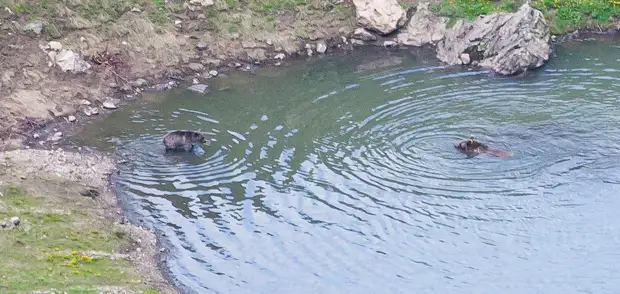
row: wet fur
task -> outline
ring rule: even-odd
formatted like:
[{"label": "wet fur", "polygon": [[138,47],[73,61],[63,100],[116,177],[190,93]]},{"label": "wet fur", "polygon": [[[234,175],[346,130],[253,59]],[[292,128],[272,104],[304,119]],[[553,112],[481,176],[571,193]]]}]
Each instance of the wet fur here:
[{"label": "wet fur", "polygon": [[164,136],[163,143],[167,151],[183,151],[188,152],[192,150],[194,146],[193,143],[205,143],[206,141],[205,137],[201,133],[193,131],[173,131]]},{"label": "wet fur", "polygon": [[476,155],[485,152],[489,149],[487,145],[479,142],[474,137],[470,137],[470,139],[466,140],[464,140],[456,144],[455,147],[461,151],[469,155]]},{"label": "wet fur", "polygon": [[490,149],[487,145],[477,141],[474,137],[470,137],[470,139],[461,141],[454,146],[461,151],[469,156],[475,156],[484,153],[499,157],[506,158],[512,156],[512,153],[497,149]]}]

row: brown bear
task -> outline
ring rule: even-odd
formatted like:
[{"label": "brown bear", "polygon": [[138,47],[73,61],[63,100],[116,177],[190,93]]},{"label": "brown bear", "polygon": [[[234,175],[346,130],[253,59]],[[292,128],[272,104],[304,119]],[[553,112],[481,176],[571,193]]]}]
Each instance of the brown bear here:
[{"label": "brown bear", "polygon": [[166,151],[184,151],[188,152],[192,150],[194,146],[194,143],[206,143],[206,139],[200,132],[190,131],[174,131],[165,135],[163,139],[163,144],[165,145]]},{"label": "brown bear", "polygon": [[509,157],[513,154],[502,150],[489,148],[487,145],[482,143],[478,141],[472,136],[468,140],[464,140],[459,142],[454,146],[462,152],[470,156],[478,155],[484,153],[499,157]]}]

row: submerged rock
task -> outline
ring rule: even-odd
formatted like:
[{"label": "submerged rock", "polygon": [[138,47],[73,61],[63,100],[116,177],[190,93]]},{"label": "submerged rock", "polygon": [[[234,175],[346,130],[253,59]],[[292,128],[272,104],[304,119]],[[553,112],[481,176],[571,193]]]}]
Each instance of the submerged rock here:
[{"label": "submerged rock", "polygon": [[401,44],[411,46],[422,46],[428,44],[432,44],[434,45],[445,37],[446,31],[447,18],[436,16],[428,8],[429,3],[419,3],[417,9],[406,27],[397,35],[398,43]]},{"label": "submerged rock", "polygon": [[399,4],[397,0],[353,0],[356,10],[357,22],[360,27],[370,30],[376,31],[384,35],[390,34],[399,28],[406,20],[406,12]]},{"label": "submerged rock", "polygon": [[202,84],[195,84],[197,85],[193,85],[187,88],[188,90],[201,94],[205,94],[208,89],[208,85]]},{"label": "submerged rock", "polygon": [[496,13],[478,18],[475,22],[465,22],[460,20],[455,24],[454,28],[447,31],[445,39],[437,44],[437,58],[450,65],[456,65],[463,64],[465,60],[461,58],[463,53],[467,53],[472,63],[477,62],[481,66],[503,75],[517,74],[541,66],[549,59],[550,51],[550,34],[548,26],[542,13],[525,3],[514,13]]}]

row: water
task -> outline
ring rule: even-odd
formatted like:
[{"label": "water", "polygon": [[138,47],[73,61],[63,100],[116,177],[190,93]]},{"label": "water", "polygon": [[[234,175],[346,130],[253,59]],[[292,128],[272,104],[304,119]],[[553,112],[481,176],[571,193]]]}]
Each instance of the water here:
[{"label": "water", "polygon": [[[119,111],[105,122],[87,127],[79,143],[115,150],[130,161],[119,173],[119,188],[141,220],[164,233],[171,248],[170,271],[181,284],[197,293],[424,293],[615,293],[620,286],[620,228],[619,199],[620,167],[620,116],[618,111],[620,92],[620,48],[609,42],[584,42],[561,45],[550,65],[525,78],[498,78],[486,72],[444,68],[427,57],[400,52],[378,53],[360,52],[342,57],[328,57],[286,68],[261,70],[254,75],[239,75],[213,80],[212,92],[203,98],[180,90]],[[165,155],[160,136],[173,129],[202,129],[212,141],[202,155]],[[515,153],[507,159],[485,156],[470,158],[455,151],[453,143],[472,134],[490,145]]]}]

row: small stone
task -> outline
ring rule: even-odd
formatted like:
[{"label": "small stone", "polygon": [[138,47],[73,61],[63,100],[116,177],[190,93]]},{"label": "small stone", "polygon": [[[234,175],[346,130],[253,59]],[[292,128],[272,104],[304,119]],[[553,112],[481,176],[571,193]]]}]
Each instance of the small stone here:
[{"label": "small stone", "polygon": [[218,71],[214,70],[210,70],[209,73],[210,76],[214,77],[218,75],[219,74]]},{"label": "small stone", "polygon": [[204,65],[203,65],[200,63],[190,63],[188,66],[190,69],[196,72],[200,72],[204,70]]},{"label": "small stone", "polygon": [[199,50],[203,50],[207,49],[207,45],[208,46],[206,42],[200,41],[198,43],[197,41],[196,48]]},{"label": "small stone", "polygon": [[280,52],[283,51],[283,48],[279,46],[274,49],[276,52]]},{"label": "small stone", "polygon": [[98,115],[99,113],[98,108],[90,108],[90,113],[93,115]]},{"label": "small stone", "polygon": [[174,23],[177,27],[178,26],[183,22],[180,20],[175,20]]},{"label": "small stone", "polygon": [[80,102],[81,105],[87,105],[85,106],[91,105],[91,102],[85,99],[82,99]]},{"label": "small stone", "polygon": [[273,45],[273,41],[269,39],[266,41],[266,43],[267,45],[272,46]]},{"label": "small stone", "polygon": [[276,61],[275,66],[280,66],[281,64],[281,62],[277,62]]},{"label": "small stone", "polygon": [[234,65],[237,69],[238,68],[242,66],[239,62],[235,62]]},{"label": "small stone", "polygon": [[33,34],[37,36],[40,35],[43,29],[43,22],[36,20],[25,25],[22,30],[25,34],[29,35],[33,35]]},{"label": "small stone", "polygon": [[139,78],[137,79],[131,83],[133,87],[143,87],[147,85],[148,83],[145,79]]},{"label": "small stone", "polygon": [[142,12],[141,11],[138,7],[133,7],[131,10],[131,12],[138,13]]},{"label": "small stone", "polygon": [[189,90],[197,93],[202,94],[206,93],[208,89],[208,86],[204,84],[195,84],[197,85],[193,85],[187,88]]},{"label": "small stone", "polygon": [[33,138],[36,139],[40,138],[40,135],[38,133],[34,133],[36,134],[33,134]]},{"label": "small stone", "polygon": [[125,41],[122,41],[121,44],[126,46],[127,45],[129,44]]},{"label": "small stone", "polygon": [[398,44],[394,41],[384,41],[383,46],[388,47],[396,46]]},{"label": "small stone", "polygon": [[197,17],[199,19],[206,19],[206,17],[204,13],[200,13]]},{"label": "small stone", "polygon": [[313,54],[313,52],[311,48],[307,48],[307,54],[308,56],[312,56]]},{"label": "small stone", "polygon": [[119,85],[117,83],[113,82],[112,82],[107,85],[111,88],[118,88]]},{"label": "small stone", "polygon": [[199,84],[199,83],[198,79],[194,78],[192,80],[192,84],[194,85]]},{"label": "small stone", "polygon": [[357,28],[353,33],[353,38],[356,39],[364,41],[373,41],[377,40],[377,37],[365,29],[363,28]]},{"label": "small stone", "polygon": [[60,141],[62,138],[62,134],[63,136],[62,132],[58,132],[54,133],[54,135],[48,140],[55,141]]},{"label": "small stone", "polygon": [[466,53],[462,53],[460,56],[460,58],[462,62],[462,63],[466,65],[470,63],[471,61],[470,55]]},{"label": "small stone", "polygon": [[20,220],[19,218],[15,216],[16,217],[12,217],[10,220],[12,224],[13,223],[14,226],[18,226],[20,224]]},{"label": "small stone", "polygon": [[287,56],[283,53],[279,53],[275,55],[274,58],[275,59],[282,60]]},{"label": "small stone", "polygon": [[[0,228],[4,228],[3,229],[7,227],[8,226],[7,223],[3,222],[0,222]],[[5,277],[6,276],[3,276],[3,280]]]},{"label": "small stone", "polygon": [[50,41],[47,45],[46,49],[48,50],[52,50],[57,52],[62,50],[62,44],[60,42],[54,41]]},{"label": "small stone", "polygon": [[324,54],[326,52],[327,48],[327,46],[325,42],[323,41],[321,41],[316,44],[316,51],[320,54]]},{"label": "small stone", "polygon": [[70,122],[74,122],[76,121],[76,117],[72,115],[68,116],[68,121]]},{"label": "small stone", "polygon": [[165,252],[167,250],[164,248],[160,248],[159,251],[161,253]]},{"label": "small stone", "polygon": [[109,109],[116,109],[117,107],[113,102],[109,101],[104,101],[106,102],[103,102],[102,106],[104,107],[102,108]]}]

